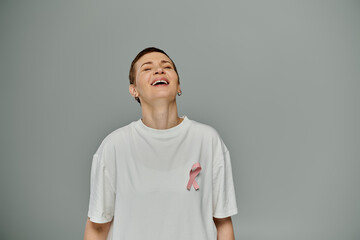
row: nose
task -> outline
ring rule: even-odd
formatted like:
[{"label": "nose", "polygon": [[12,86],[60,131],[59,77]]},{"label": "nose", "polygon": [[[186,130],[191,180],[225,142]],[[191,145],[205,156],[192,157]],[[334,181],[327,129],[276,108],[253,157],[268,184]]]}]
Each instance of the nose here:
[{"label": "nose", "polygon": [[159,66],[156,70],[155,73],[156,74],[163,74],[164,72],[163,68]]}]

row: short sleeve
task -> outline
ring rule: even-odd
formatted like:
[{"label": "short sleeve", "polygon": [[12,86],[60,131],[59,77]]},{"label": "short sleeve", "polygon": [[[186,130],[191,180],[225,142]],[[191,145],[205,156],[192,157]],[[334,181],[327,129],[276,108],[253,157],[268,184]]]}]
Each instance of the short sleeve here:
[{"label": "short sleeve", "polygon": [[235,191],[234,187],[230,154],[227,149],[214,163],[213,170],[213,192],[212,196],[213,204],[213,217],[218,218],[223,218],[228,217],[234,215],[238,213],[238,209],[237,207]]},{"label": "short sleeve", "polygon": [[93,155],[92,165],[91,167],[90,196],[88,214],[90,221],[97,223],[103,223],[110,222],[114,216],[115,198],[115,191],[113,186],[112,181],[106,168],[101,156],[97,153]]}]

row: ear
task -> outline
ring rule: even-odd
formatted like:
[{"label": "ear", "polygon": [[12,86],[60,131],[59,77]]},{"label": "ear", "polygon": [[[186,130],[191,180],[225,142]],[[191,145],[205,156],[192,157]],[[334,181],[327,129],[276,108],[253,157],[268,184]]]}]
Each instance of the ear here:
[{"label": "ear", "polygon": [[136,90],[134,84],[130,84],[129,86],[129,90],[130,94],[134,97],[136,97],[137,93],[136,95]]}]

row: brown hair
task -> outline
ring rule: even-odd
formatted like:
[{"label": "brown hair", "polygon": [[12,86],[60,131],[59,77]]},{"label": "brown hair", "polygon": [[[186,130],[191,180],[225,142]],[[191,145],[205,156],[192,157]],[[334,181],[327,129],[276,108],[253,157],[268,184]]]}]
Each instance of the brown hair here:
[{"label": "brown hair", "polygon": [[[178,77],[178,82],[180,85],[180,80],[179,75],[176,68],[175,64],[171,58],[162,50],[158,48],[154,47],[148,47],[139,52],[133,60],[131,64],[130,70],[129,73],[129,78],[130,84],[132,84],[136,85],[136,74],[135,65],[138,60],[143,56],[148,53],[154,52],[158,52],[162,53],[168,57],[171,61],[174,67],[174,69]],[[140,106],[141,104],[140,99],[137,97],[135,97],[135,100],[139,102]]]}]

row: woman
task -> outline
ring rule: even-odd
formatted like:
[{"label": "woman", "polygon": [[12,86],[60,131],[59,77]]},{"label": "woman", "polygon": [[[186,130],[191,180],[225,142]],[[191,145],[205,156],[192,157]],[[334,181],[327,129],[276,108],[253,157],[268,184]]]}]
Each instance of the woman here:
[{"label": "woman", "polygon": [[210,126],[190,119],[186,116],[178,117],[176,95],[181,96],[180,82],[175,64],[164,51],[150,46],[137,54],[131,65],[129,76],[130,81],[129,92],[140,104],[143,117],[110,133],[102,142],[93,157],[91,172],[91,190],[87,223],[85,229],[84,239],[145,240],[217,240],[233,240],[234,236],[231,216],[238,213],[233,182],[231,164],[229,152],[217,131]]}]

